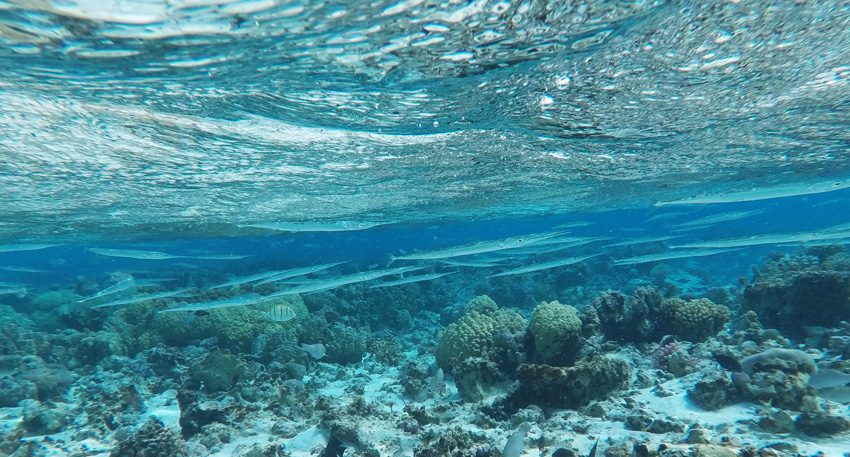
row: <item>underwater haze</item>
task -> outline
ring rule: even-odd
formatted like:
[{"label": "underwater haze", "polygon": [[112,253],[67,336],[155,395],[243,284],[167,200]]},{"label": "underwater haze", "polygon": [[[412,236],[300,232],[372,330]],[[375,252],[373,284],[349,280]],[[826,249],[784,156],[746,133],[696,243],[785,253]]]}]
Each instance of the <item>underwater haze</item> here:
[{"label": "underwater haze", "polygon": [[221,457],[619,457],[850,456],[850,56],[850,5],[833,1],[682,1],[336,0],[0,0],[0,456]]}]

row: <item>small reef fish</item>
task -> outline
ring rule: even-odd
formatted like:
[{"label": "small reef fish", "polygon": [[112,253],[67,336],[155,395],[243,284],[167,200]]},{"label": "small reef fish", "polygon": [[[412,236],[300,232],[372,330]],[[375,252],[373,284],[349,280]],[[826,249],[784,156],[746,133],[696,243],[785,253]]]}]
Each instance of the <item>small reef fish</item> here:
[{"label": "small reef fish", "polygon": [[388,223],[356,222],[355,221],[337,221],[333,222],[270,222],[239,225],[239,227],[246,228],[255,228],[278,231],[289,232],[330,232],[353,231],[364,230],[380,226],[390,224]]},{"label": "small reef fish", "polygon": [[172,308],[159,311],[161,312],[203,311],[225,308],[255,305],[261,303],[261,296],[257,294],[251,293],[218,300],[205,302],[192,303]]},{"label": "small reef fish", "polygon": [[831,229],[814,232],[769,234],[746,237],[697,242],[684,244],[670,247],[677,249],[706,248],[735,248],[761,245],[803,242],[803,243],[816,241],[842,239],[850,238],[850,231],[835,231]]},{"label": "small reef fish", "polygon": [[530,235],[529,236],[513,237],[500,240],[488,241],[436,250],[399,256],[391,256],[391,261],[400,260],[438,260],[507,250],[513,248],[517,248],[534,244],[550,238],[554,238],[563,234],[562,232],[554,232],[554,233]]},{"label": "small reef fish", "polygon": [[453,273],[455,272],[446,272],[442,273],[436,273],[413,276],[408,277],[396,280],[384,282],[370,286],[370,288],[376,288],[391,287],[401,285],[433,280]]},{"label": "small reef fish", "polygon": [[575,264],[600,255],[599,253],[591,255],[576,257],[571,257],[535,264],[509,270],[488,276],[490,278],[528,273]]},{"label": "small reef fish", "polygon": [[840,387],[846,387],[850,382],[850,374],[831,369],[820,369],[809,377],[808,385],[817,390],[822,390]]},{"label": "small reef fish", "polygon": [[660,242],[665,241],[676,238],[678,236],[674,236],[664,236],[650,237],[630,239],[619,242],[606,245],[605,247],[618,247],[629,246],[652,243]]},{"label": "small reef fish", "polygon": [[526,436],[532,425],[527,422],[523,422],[509,437],[505,445],[501,454],[502,457],[520,457],[524,448],[524,441]]},{"label": "small reef fish", "polygon": [[262,313],[270,321],[282,323],[287,322],[295,318],[296,314],[292,308],[289,305],[279,304]]},{"label": "small reef fish", "polygon": [[261,285],[285,280],[300,276],[316,273],[342,264],[348,261],[336,262],[302,267],[285,270],[277,274],[259,281],[254,285]]},{"label": "small reef fish", "polygon": [[137,279],[131,277],[122,280],[113,285],[102,290],[89,297],[78,300],[77,303],[82,303],[118,293],[134,288],[151,287],[159,286],[161,281],[157,280]]},{"label": "small reef fish", "polygon": [[112,307],[132,304],[136,304],[159,299],[180,296],[191,296],[187,294],[191,289],[187,288],[178,290],[165,292],[146,294],[138,295],[134,297],[100,304],[92,307],[93,308],[97,308]]},{"label": "small reef fish", "polygon": [[743,368],[739,360],[731,355],[720,353],[715,353],[712,357],[722,368],[728,371],[735,372],[742,372]]},{"label": "small reef fish", "polygon": [[314,360],[318,360],[324,358],[326,354],[326,346],[320,343],[314,344],[308,344],[302,343],[298,348],[310,355]]},{"label": "small reef fish", "polygon": [[652,262],[685,258],[710,256],[735,250],[736,249],[704,249],[702,250],[674,251],[669,251],[660,253],[638,256],[615,260],[613,264],[619,266],[628,265],[633,265]]},{"label": "small reef fish", "polygon": [[45,270],[38,269],[26,267],[12,266],[1,266],[0,270],[11,272],[24,273],[31,273],[38,274],[49,273],[49,271]]},{"label": "small reef fish", "polygon": [[272,270],[246,276],[234,277],[225,282],[209,287],[210,290],[228,287],[239,286],[250,283],[264,280],[284,272],[286,270]]},{"label": "small reef fish", "polygon": [[319,280],[276,292],[264,297],[266,300],[277,297],[298,294],[303,294],[333,289],[352,284],[369,281],[386,276],[395,275],[423,269],[426,267],[414,266],[400,267],[388,269],[367,271],[339,277],[335,278]]},{"label": "small reef fish", "polygon": [[740,191],[686,198],[676,200],[656,202],[655,206],[688,205],[745,202],[765,200],[830,192],[850,188],[850,180],[835,180],[806,184],[794,184],[763,188],[756,188]]},{"label": "small reef fish", "polygon": [[23,244],[14,244],[0,245],[0,253],[9,252],[18,252],[40,250],[49,248],[59,246],[59,244]]},{"label": "small reef fish", "polygon": [[755,215],[763,213],[765,210],[753,210],[749,211],[739,211],[729,212],[711,215],[674,225],[671,227],[681,230],[686,230],[702,228],[704,226],[709,226],[720,223],[734,221]]},{"label": "small reef fish", "polygon": [[117,249],[95,248],[89,248],[88,251],[99,255],[112,257],[127,258],[141,260],[162,260],[184,258],[190,258],[187,256],[177,255],[156,251],[137,250],[129,249]]}]

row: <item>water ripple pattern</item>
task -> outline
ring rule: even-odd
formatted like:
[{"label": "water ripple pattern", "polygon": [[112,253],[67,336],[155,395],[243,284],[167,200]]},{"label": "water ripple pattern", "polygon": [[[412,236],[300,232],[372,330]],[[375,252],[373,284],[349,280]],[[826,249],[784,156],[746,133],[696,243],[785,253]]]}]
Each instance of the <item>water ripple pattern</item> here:
[{"label": "water ripple pattern", "polygon": [[57,0],[0,0],[0,237],[153,230],[205,233],[225,232],[238,225],[264,221],[363,220],[372,222],[604,209],[686,197],[705,191],[704,185],[730,190],[847,175],[850,113],[850,9],[845,2],[500,1]]}]

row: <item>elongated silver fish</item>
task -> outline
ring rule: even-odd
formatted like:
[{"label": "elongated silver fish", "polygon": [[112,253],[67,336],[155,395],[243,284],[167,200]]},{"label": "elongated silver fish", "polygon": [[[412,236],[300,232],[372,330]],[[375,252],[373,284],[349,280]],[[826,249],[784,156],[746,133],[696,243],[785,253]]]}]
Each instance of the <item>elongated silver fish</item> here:
[{"label": "elongated silver fish", "polygon": [[556,243],[550,243],[551,240],[545,240],[537,244],[525,247],[505,250],[494,253],[496,255],[512,256],[519,255],[537,255],[550,253],[586,245],[592,243],[612,239],[609,237],[588,237],[586,238],[578,238],[572,241],[568,241]]},{"label": "elongated silver fish", "polygon": [[678,229],[687,229],[700,228],[703,226],[708,226],[724,222],[729,222],[742,219],[751,216],[763,213],[765,210],[753,210],[749,211],[739,211],[729,212],[711,215],[671,226]]},{"label": "elongated silver fish", "polygon": [[26,273],[34,273],[38,274],[49,273],[49,271],[27,267],[13,266],[0,266],[0,270],[11,272]]},{"label": "elongated silver fish", "polygon": [[685,258],[709,256],[731,251],[736,249],[705,249],[701,250],[671,251],[653,254],[644,255],[615,260],[614,264],[618,266],[627,265],[632,265],[660,261]]},{"label": "elongated silver fish", "polygon": [[185,258],[197,259],[202,260],[238,260],[250,257],[253,257],[250,255],[224,254],[210,254],[208,255],[199,255],[185,256]]},{"label": "elongated silver fish", "polygon": [[46,249],[60,245],[56,244],[31,244],[22,243],[18,244],[12,244],[0,245],[0,253],[7,252],[15,252],[30,251]]},{"label": "elongated silver fish", "polygon": [[411,266],[407,267],[401,267],[379,270],[372,270],[334,278],[317,280],[310,283],[295,286],[291,288],[276,292],[263,298],[268,299],[284,296],[298,294],[304,294],[334,289],[340,287],[352,284],[374,280],[386,276],[401,274],[426,268],[419,266]]},{"label": "elongated silver fish", "polygon": [[425,252],[399,256],[391,256],[391,261],[400,260],[438,260],[506,250],[535,244],[547,239],[556,237],[562,235],[564,232],[556,232],[552,233],[531,235],[527,236],[513,237],[500,240],[488,241]]},{"label": "elongated silver fish", "polygon": [[677,236],[670,235],[672,236],[665,236],[649,237],[641,238],[629,239],[619,242],[606,245],[605,247],[618,247],[629,246],[652,243],[666,241],[672,239],[677,238]]},{"label": "elongated silver fish", "polygon": [[261,301],[261,296],[257,294],[251,293],[218,300],[186,304],[176,307],[163,310],[159,312],[205,311],[233,307],[247,306],[259,304]]},{"label": "elongated silver fish", "polygon": [[490,278],[528,273],[575,264],[599,255],[601,254],[593,254],[584,256],[563,258],[547,262],[539,263],[517,268],[494,274],[489,276]]},{"label": "elongated silver fish", "polygon": [[593,225],[593,222],[585,221],[571,221],[573,222],[568,222],[555,226],[554,229],[562,230],[572,228],[576,228],[588,226]]},{"label": "elongated silver fish", "polygon": [[688,212],[668,212],[664,213],[656,214],[648,218],[647,217],[647,222],[657,222],[675,218],[681,216],[689,214]]},{"label": "elongated silver fish", "polygon": [[360,222],[351,221],[336,221],[332,222],[265,222],[241,225],[239,227],[257,228],[277,231],[292,232],[328,232],[355,231],[368,229],[388,224],[389,223]]},{"label": "elongated silver fish", "polygon": [[745,202],[824,193],[850,188],[850,180],[833,180],[828,181],[804,184],[793,184],[762,188],[756,188],[740,191],[686,198],[672,201],[657,202],[654,206],[688,205]]},{"label": "elongated silver fish", "polygon": [[122,280],[111,286],[99,291],[93,295],[79,300],[76,302],[81,303],[104,297],[128,290],[133,288],[140,287],[158,286],[160,284],[156,281],[138,280],[130,277]]},{"label": "elongated silver fish", "polygon": [[191,296],[187,293],[192,289],[187,288],[178,290],[138,295],[130,298],[104,303],[91,307],[94,308],[99,308],[121,306],[125,305],[136,304],[159,299],[182,296]]},{"label": "elongated silver fish", "polygon": [[788,233],[757,235],[748,237],[734,238],[709,241],[694,242],[670,247],[676,249],[715,248],[730,248],[774,244],[806,242],[811,242],[823,240],[832,240],[845,239],[850,237],[850,232],[835,232],[826,230],[824,231],[797,233]]},{"label": "elongated silver fish", "polygon": [[129,249],[117,249],[95,248],[89,248],[88,251],[99,255],[111,257],[128,258],[140,260],[162,260],[184,258],[188,258],[187,256],[177,255],[156,251],[139,250]]},{"label": "elongated silver fish", "polygon": [[490,268],[499,266],[500,260],[496,262],[488,262],[480,261],[482,262],[468,261],[444,260],[440,261],[440,263],[456,267],[482,268]]},{"label": "elongated silver fish", "polygon": [[9,288],[18,288],[25,287],[25,284],[20,283],[6,282],[0,282],[0,287]]},{"label": "elongated silver fish", "polygon": [[0,289],[0,295],[9,295],[24,294],[29,290],[25,287],[11,288],[7,288],[3,287],[1,288]]},{"label": "elongated silver fish", "polygon": [[455,272],[444,272],[442,273],[435,273],[412,276],[396,280],[388,281],[373,285],[369,288],[377,288],[390,287],[413,283],[433,280],[453,273]]},{"label": "elongated silver fish", "polygon": [[277,274],[257,282],[256,285],[260,285],[277,282],[296,277],[316,273],[342,264],[347,262],[332,262],[334,263],[329,263],[295,268],[283,271]]},{"label": "elongated silver fish", "polygon": [[286,270],[272,270],[246,276],[234,277],[225,282],[209,287],[210,290],[227,287],[239,286],[263,280],[282,273]]}]

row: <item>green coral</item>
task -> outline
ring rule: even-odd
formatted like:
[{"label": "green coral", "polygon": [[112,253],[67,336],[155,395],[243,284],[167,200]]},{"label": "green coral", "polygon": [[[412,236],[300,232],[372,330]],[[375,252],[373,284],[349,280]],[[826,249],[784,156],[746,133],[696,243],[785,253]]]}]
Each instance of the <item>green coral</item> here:
[{"label": "green coral", "polygon": [[288,295],[268,300],[263,302],[262,306],[257,309],[262,312],[267,311],[279,305],[286,305],[295,313],[295,321],[309,314],[308,309],[303,299],[300,295]]},{"label": "green coral", "polygon": [[212,352],[202,361],[192,366],[189,371],[189,379],[186,381],[191,388],[199,388],[207,392],[211,392],[226,391],[248,372],[245,365],[239,358],[224,350],[217,350]]},{"label": "green coral", "polygon": [[292,307],[297,317],[307,315],[307,309],[299,298],[281,303],[277,302],[259,308],[255,307],[237,307],[213,310],[202,316],[197,316],[180,313],[157,313],[153,319],[152,328],[166,343],[173,345],[184,345],[207,338],[218,338],[220,346],[238,350],[242,350],[248,348],[257,336],[283,326],[297,325],[296,320],[285,323],[272,322],[262,313],[272,306],[279,304],[286,304]]},{"label": "green coral", "polygon": [[466,304],[466,312],[477,312],[486,315],[492,315],[499,309],[498,305],[488,295],[480,295],[474,297]]},{"label": "green coral", "polygon": [[575,308],[571,306],[562,304],[556,300],[551,302],[543,302],[535,308],[529,326],[529,331],[533,339],[536,357],[540,362],[552,364],[563,364],[572,362],[578,352],[582,323]]},{"label": "green coral", "polygon": [[514,311],[499,308],[494,301],[485,295],[473,298],[467,305],[465,314],[457,321],[447,326],[442,335],[436,350],[436,357],[438,365],[446,371],[450,372],[467,358],[478,357],[488,360],[492,360],[494,355],[496,335],[505,332],[513,334],[523,332],[526,326],[526,322],[524,318]]},{"label": "green coral", "polygon": [[360,361],[366,353],[367,345],[366,333],[362,332],[350,327],[340,324],[336,324],[331,330],[332,338],[325,343],[328,361],[342,364],[355,363]]},{"label": "green coral", "polygon": [[443,332],[436,350],[436,359],[439,366],[450,372],[462,361],[467,358],[474,357],[489,358],[493,349],[493,336],[495,325],[495,321],[492,317],[473,311],[467,313],[454,323],[450,324]]},{"label": "green coral", "polygon": [[729,311],[726,307],[716,304],[710,300],[704,298],[687,301],[679,298],[673,298],[663,302],[660,307],[660,318],[659,327],[663,331],[689,341],[696,342],[701,342],[718,333],[729,319]]}]

